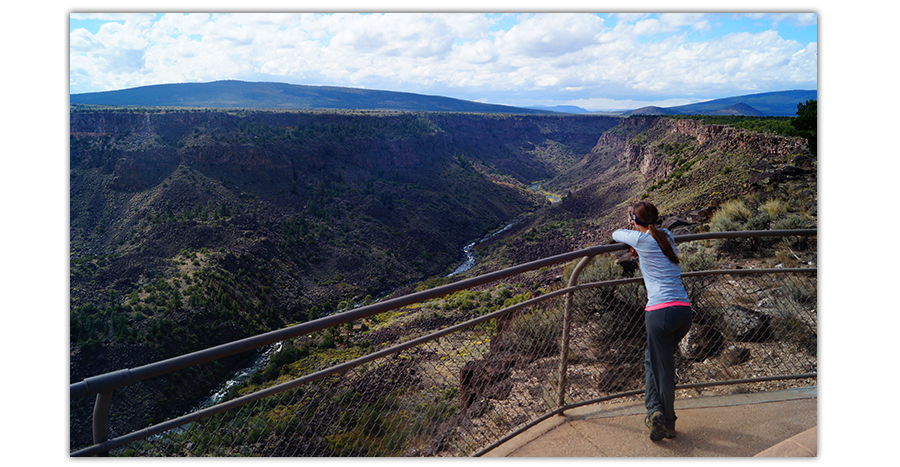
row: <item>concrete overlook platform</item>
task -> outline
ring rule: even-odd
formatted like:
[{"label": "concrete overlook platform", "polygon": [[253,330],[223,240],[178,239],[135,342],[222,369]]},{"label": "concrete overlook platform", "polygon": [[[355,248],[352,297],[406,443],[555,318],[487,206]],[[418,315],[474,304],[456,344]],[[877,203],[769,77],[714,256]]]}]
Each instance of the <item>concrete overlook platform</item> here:
[{"label": "concrete overlook platform", "polygon": [[544,421],[487,453],[485,457],[780,457],[817,457],[817,387],[809,387],[771,392],[697,397],[676,399],[677,437],[654,442],[649,439],[649,431],[644,424],[645,410],[642,402],[629,402],[617,404],[597,404],[573,409]]}]

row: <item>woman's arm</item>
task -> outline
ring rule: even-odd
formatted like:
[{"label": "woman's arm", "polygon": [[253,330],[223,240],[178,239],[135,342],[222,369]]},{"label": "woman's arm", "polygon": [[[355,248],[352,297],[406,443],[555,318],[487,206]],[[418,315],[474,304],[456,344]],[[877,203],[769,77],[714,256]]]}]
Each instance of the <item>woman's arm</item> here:
[{"label": "woman's arm", "polygon": [[614,241],[627,244],[632,247],[635,246],[640,236],[640,232],[634,230],[620,229],[613,232],[612,237]]},{"label": "woman's arm", "polygon": [[631,248],[629,249],[632,257],[634,258],[639,257],[634,247],[640,234],[640,232],[624,229],[620,229],[613,232],[613,240],[617,242],[622,243],[628,244]]}]

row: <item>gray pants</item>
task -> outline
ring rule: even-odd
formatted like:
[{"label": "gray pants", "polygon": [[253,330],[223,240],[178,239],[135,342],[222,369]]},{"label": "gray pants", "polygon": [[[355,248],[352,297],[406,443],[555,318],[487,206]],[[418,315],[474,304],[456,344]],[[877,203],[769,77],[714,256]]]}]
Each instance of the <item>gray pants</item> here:
[{"label": "gray pants", "polygon": [[686,334],[691,326],[692,312],[691,308],[687,306],[673,306],[652,311],[645,312],[645,321],[648,343],[644,361],[646,377],[645,388],[645,405],[648,415],[660,410],[665,416],[667,429],[674,429],[676,417],[674,409],[675,385],[674,353],[679,342]]}]

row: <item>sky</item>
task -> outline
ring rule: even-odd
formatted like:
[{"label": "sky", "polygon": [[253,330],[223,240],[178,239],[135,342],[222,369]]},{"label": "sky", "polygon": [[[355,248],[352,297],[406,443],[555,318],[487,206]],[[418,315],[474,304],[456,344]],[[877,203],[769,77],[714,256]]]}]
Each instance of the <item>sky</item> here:
[{"label": "sky", "polygon": [[818,88],[818,15],[808,8],[806,13],[697,13],[464,13],[460,12],[380,13],[134,13],[118,14],[71,12],[69,16],[69,93],[79,93],[112,90],[155,84],[214,81],[227,79],[352,87],[445,96],[479,102],[519,106],[575,105],[591,111],[633,109],[649,105],[672,106],[753,93]]}]

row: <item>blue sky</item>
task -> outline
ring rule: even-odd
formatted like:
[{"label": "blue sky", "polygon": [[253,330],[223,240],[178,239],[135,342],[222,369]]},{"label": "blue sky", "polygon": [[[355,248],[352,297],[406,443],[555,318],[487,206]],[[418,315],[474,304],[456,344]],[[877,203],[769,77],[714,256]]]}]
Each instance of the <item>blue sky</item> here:
[{"label": "blue sky", "polygon": [[415,13],[192,13],[145,13],[109,14],[72,12],[69,17],[69,93],[93,92],[175,82],[206,82],[227,79],[368,88],[445,96],[475,101],[520,106],[576,105],[589,110],[629,109],[649,105],[673,106],[736,95],[795,89],[818,89],[818,16],[814,13],[554,13],[449,13],[428,11]]}]

